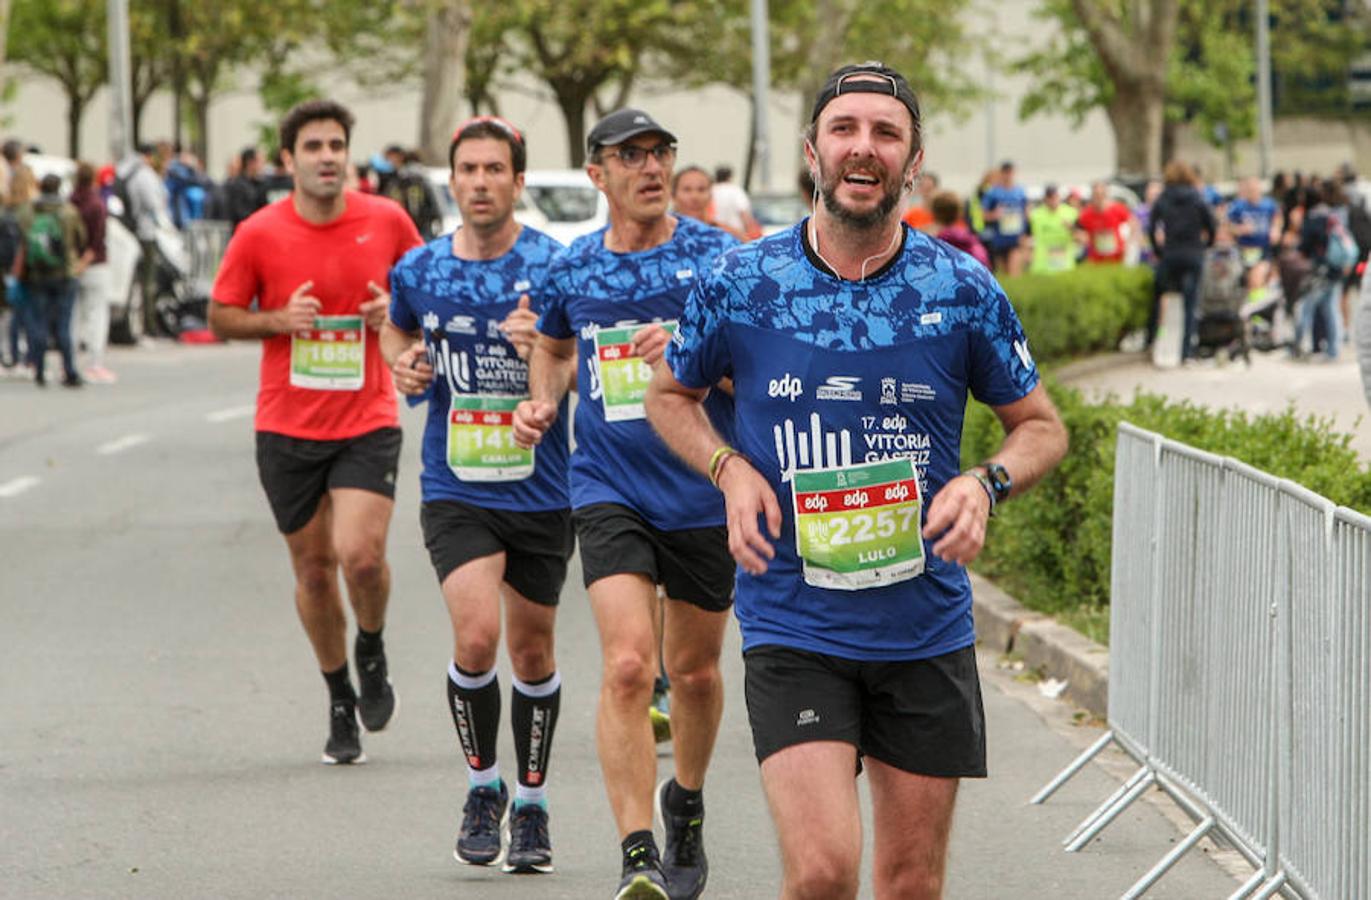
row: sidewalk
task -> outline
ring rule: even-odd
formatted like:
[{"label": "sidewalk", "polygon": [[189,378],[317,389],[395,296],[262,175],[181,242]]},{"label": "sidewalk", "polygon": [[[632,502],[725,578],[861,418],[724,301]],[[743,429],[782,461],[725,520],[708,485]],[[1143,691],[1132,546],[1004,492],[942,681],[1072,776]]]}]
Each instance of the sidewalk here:
[{"label": "sidewalk", "polygon": [[1060,382],[1080,389],[1094,400],[1111,393],[1127,400],[1137,389],[1217,409],[1236,408],[1252,413],[1279,413],[1292,404],[1299,414],[1333,418],[1335,428],[1353,435],[1351,445],[1365,461],[1371,462],[1371,417],[1352,346],[1345,346],[1337,362],[1291,361],[1284,352],[1252,353],[1250,368],[1239,360],[1222,366],[1206,360],[1190,368],[1158,369],[1140,354],[1113,354],[1082,361],[1057,370]]}]

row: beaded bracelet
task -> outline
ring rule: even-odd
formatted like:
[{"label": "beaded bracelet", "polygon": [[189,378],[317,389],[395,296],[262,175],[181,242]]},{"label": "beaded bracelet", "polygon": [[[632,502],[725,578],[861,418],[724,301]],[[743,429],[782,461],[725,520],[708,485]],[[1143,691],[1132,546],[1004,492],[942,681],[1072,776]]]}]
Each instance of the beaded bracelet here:
[{"label": "beaded bracelet", "polygon": [[708,476],[711,484],[718,488],[718,480],[723,464],[730,456],[741,455],[734,448],[725,444],[716,449],[711,457],[708,469]]}]

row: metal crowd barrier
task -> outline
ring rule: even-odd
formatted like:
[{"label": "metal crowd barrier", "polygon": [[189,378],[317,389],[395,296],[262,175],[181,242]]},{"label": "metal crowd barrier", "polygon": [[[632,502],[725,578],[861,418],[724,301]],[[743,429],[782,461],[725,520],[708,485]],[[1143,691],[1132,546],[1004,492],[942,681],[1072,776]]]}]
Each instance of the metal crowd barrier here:
[{"label": "metal crowd barrier", "polygon": [[1256,871],[1230,899],[1291,895],[1309,898],[1371,898],[1371,520],[1294,484],[1123,423],[1118,430],[1114,493],[1108,731],[1031,798],[1041,804],[1112,742],[1138,762],[1138,770],[1064,839],[1067,851],[1079,851],[1152,786],[1165,791],[1196,821],[1194,828],[1122,896],[1142,897],[1182,856],[1213,831],[1245,855]]},{"label": "metal crowd barrier", "polygon": [[191,297],[208,298],[232,230],[230,222],[215,220],[191,220],[184,233],[188,254],[188,286]]}]

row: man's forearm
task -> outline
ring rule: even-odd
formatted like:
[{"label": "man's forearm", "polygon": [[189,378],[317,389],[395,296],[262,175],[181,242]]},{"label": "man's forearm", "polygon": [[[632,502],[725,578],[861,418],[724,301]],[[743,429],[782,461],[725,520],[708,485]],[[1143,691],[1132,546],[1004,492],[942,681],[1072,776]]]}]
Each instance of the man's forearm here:
[{"label": "man's forearm", "polygon": [[383,325],[380,333],[379,346],[383,359],[388,367],[393,367],[398,357],[418,339],[418,333],[406,333],[388,320]]},{"label": "man's forearm", "polygon": [[563,352],[564,342],[539,334],[530,355],[528,383],[530,398],[536,401],[545,401],[556,407],[568,392],[575,375],[574,343],[570,340],[565,343],[571,344],[571,353]]},{"label": "man's forearm", "polygon": [[262,339],[272,337],[281,333],[275,311],[253,311],[211,300],[209,311],[209,326],[216,336],[225,339]]},{"label": "man's forearm", "polygon": [[1026,491],[1048,474],[1065,456],[1069,441],[1065,428],[1058,419],[1033,419],[1020,424],[1007,434],[1001,448],[989,458],[1005,466],[1012,479],[1011,497]]},{"label": "man's forearm", "polygon": [[702,474],[708,475],[709,466],[714,453],[725,442],[710,422],[699,397],[662,385],[664,375],[671,382],[675,381],[668,373],[657,372],[650,384],[644,402],[647,419],[666,445],[689,466]]}]

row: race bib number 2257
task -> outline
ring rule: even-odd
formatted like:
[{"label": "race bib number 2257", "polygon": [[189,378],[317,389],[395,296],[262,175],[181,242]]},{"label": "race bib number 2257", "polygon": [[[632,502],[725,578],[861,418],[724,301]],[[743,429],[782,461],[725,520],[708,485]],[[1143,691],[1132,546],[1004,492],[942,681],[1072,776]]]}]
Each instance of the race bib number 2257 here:
[{"label": "race bib number 2257", "polygon": [[921,532],[921,494],[913,463],[909,458],[836,468],[795,471],[792,482],[797,548],[803,564],[803,577],[809,585],[840,590],[856,590],[901,582],[921,574],[925,563]]}]

